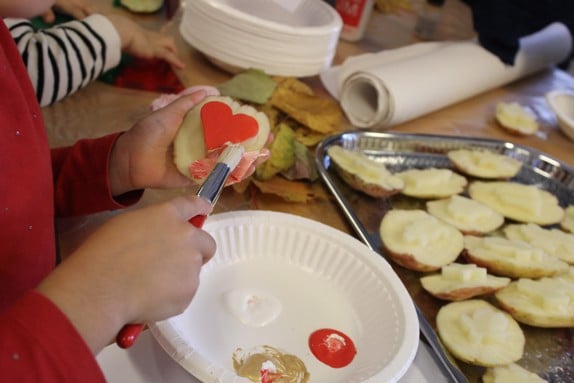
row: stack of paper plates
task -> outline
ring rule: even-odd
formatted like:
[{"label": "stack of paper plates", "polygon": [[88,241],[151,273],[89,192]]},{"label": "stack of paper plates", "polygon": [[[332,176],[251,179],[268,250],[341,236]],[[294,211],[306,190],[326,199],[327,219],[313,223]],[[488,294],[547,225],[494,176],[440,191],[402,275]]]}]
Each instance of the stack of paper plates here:
[{"label": "stack of paper plates", "polygon": [[180,31],[183,37],[188,43],[208,57],[212,62],[226,70],[236,72],[251,68],[260,69],[271,75],[303,77],[316,75],[331,66],[342,25],[341,17],[332,7],[322,0],[306,0],[290,1],[268,0],[193,0],[185,3],[183,16],[180,26]]}]

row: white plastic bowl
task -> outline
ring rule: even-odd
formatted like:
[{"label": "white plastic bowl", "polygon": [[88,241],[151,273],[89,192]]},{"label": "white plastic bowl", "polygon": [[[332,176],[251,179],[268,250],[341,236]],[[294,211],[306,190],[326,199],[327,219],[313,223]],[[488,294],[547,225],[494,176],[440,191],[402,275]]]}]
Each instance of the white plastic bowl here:
[{"label": "white plastic bowl", "polygon": [[570,139],[574,140],[574,91],[562,90],[556,90],[547,93],[546,100],[555,114],[560,128]]}]

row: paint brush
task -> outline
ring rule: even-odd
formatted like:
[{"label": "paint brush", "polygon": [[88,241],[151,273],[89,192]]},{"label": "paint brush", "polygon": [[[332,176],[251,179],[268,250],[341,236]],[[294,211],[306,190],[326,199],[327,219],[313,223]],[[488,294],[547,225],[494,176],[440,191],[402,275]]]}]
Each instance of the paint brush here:
[{"label": "paint brush", "polygon": [[[238,165],[243,155],[244,151],[243,147],[239,144],[229,144],[222,152],[219,156],[216,164],[197,192],[197,196],[205,199],[213,205],[216,203],[230,174]],[[202,227],[202,226],[207,216],[198,215],[190,219],[190,223],[197,227]]]},{"label": "paint brush", "polygon": [[[224,187],[229,176],[239,163],[243,155],[244,151],[243,147],[239,144],[229,144],[220,154],[215,166],[206,178],[198,190],[197,196],[205,199],[213,205],[216,203]],[[144,324],[127,324],[121,329],[116,338],[116,342],[120,348],[128,348],[132,346],[145,326]],[[191,218],[188,222],[201,229],[207,217],[206,215],[198,215]]]}]

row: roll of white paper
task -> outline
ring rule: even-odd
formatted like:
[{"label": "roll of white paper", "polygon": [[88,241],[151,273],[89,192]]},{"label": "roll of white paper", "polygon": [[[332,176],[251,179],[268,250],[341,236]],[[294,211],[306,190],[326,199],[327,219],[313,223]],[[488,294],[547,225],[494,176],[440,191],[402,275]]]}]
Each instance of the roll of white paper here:
[{"label": "roll of white paper", "polygon": [[353,125],[358,128],[374,128],[389,127],[419,117],[494,88],[499,87],[561,62],[567,58],[573,46],[572,37],[568,29],[562,23],[554,23],[540,31],[520,39],[520,47],[513,66],[506,65],[499,58],[482,47],[475,41],[437,42],[421,43],[373,54],[366,54],[347,59],[339,69],[338,82],[341,107]]}]

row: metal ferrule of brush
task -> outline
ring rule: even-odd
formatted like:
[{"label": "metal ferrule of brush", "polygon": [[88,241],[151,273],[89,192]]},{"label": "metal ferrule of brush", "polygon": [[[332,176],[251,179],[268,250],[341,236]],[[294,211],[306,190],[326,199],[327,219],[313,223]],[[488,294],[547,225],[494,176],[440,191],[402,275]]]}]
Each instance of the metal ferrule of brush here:
[{"label": "metal ferrule of brush", "polygon": [[224,187],[227,177],[231,170],[227,164],[221,162],[216,164],[214,168],[205,180],[198,191],[197,196],[205,199],[211,203],[212,205],[215,204],[221,193]]}]

